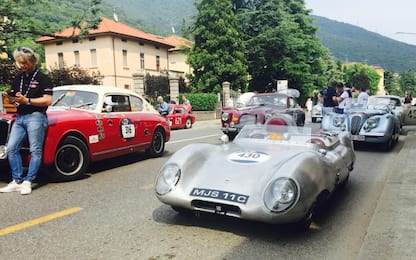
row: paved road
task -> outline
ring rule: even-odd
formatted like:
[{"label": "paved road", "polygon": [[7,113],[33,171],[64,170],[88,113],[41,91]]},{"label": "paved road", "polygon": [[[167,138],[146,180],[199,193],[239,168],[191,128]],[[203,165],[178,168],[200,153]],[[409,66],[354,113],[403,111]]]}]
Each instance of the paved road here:
[{"label": "paved road", "polygon": [[[356,259],[411,259],[415,254],[414,235],[414,206],[415,196],[413,190],[415,179],[412,171],[416,163],[412,159],[416,145],[416,136],[413,131],[402,137],[399,145],[389,153],[363,150],[357,151],[359,159],[346,192],[332,199],[324,212],[317,216],[313,230],[305,234],[294,233],[283,228],[273,229],[268,225],[208,216],[195,217],[178,215],[167,206],[160,203],[153,194],[153,182],[161,165],[169,155],[187,143],[196,141],[218,143],[219,121],[196,122],[192,129],[172,131],[173,140],[167,144],[167,156],[151,159],[134,156],[123,157],[123,161],[109,160],[95,165],[89,176],[82,180],[64,183],[42,183],[29,197],[16,194],[0,194],[0,259],[196,259]],[[203,131],[208,137],[197,139]],[[189,139],[182,143],[177,141],[183,138]],[[9,233],[2,235],[6,228]]]}]

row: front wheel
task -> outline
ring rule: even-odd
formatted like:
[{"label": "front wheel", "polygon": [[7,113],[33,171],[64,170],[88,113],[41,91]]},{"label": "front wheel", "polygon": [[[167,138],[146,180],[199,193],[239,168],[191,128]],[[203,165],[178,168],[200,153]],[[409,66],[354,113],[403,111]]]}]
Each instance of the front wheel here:
[{"label": "front wheel", "polygon": [[63,139],[59,145],[56,151],[54,161],[51,170],[50,174],[52,178],[66,181],[78,179],[83,176],[89,166],[90,160],[88,149],[87,145],[83,141],[76,137],[72,136],[68,136]]},{"label": "front wheel", "polygon": [[157,157],[162,155],[164,151],[165,145],[165,136],[163,131],[159,128],[157,128],[154,133],[153,136],[152,140],[151,145],[146,151],[147,154],[151,157]]}]

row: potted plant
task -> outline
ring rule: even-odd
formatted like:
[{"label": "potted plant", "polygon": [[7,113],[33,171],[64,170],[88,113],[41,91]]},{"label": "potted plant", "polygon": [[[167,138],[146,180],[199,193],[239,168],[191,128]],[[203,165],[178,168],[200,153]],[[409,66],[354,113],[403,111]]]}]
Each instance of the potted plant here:
[{"label": "potted plant", "polygon": [[17,109],[14,105],[9,103],[7,98],[6,98],[1,94],[4,92],[5,92],[11,88],[10,86],[0,86],[0,94],[2,95],[0,111],[8,113],[13,113],[17,111]]}]

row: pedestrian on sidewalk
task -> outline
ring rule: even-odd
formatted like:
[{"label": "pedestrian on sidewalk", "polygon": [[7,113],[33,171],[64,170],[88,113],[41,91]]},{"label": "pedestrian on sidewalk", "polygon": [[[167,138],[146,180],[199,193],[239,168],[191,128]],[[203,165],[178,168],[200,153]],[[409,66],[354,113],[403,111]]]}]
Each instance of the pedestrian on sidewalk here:
[{"label": "pedestrian on sidewalk", "polygon": [[[21,47],[15,50],[13,54],[16,62],[21,70],[12,83],[12,87],[9,93],[4,94],[9,101],[17,107],[17,114],[16,119],[12,127],[7,145],[8,158],[12,173],[12,180],[7,186],[0,189],[2,193],[18,191],[23,195],[30,194],[32,190],[31,186],[36,177],[42,161],[43,147],[46,132],[48,124],[46,111],[52,100],[52,83],[49,77],[41,72],[37,67],[38,55],[29,48]],[[26,175],[23,170],[22,160],[20,152],[22,145],[27,139],[31,157]]]}]

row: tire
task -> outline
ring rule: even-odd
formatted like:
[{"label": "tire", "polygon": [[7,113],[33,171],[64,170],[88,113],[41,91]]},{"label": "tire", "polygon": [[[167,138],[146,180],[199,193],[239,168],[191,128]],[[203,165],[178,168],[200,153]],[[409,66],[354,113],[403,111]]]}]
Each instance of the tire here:
[{"label": "tire", "polygon": [[317,118],[316,117],[312,117],[312,123],[316,123],[317,122]]},{"label": "tire", "polygon": [[192,211],[188,209],[180,207],[175,206],[171,206],[172,209],[176,212],[180,214],[188,214],[192,213]]},{"label": "tire", "polygon": [[343,189],[346,188],[347,185],[349,180],[350,175],[349,171],[348,174],[346,178],[340,183],[339,184],[339,188]]},{"label": "tire", "polygon": [[185,129],[188,129],[192,127],[192,119],[191,118],[187,118],[185,124]]},{"label": "tire", "polygon": [[295,224],[295,229],[299,230],[297,231],[305,232],[309,230],[311,225],[314,214],[315,206],[314,204],[312,207],[304,217],[304,218]]},{"label": "tire", "polygon": [[165,137],[164,132],[160,129],[162,128],[156,128],[153,135],[151,144],[150,148],[147,149],[146,152],[150,157],[158,157],[162,155],[164,151],[165,147]]},{"label": "tire", "polygon": [[66,136],[60,143],[55,153],[55,156],[53,164],[51,167],[51,177],[55,179],[60,180],[66,181],[75,180],[81,178],[85,173],[88,168],[90,161],[89,153],[87,145],[83,141],[76,137],[72,136]]}]

